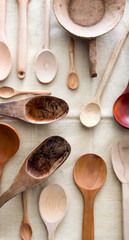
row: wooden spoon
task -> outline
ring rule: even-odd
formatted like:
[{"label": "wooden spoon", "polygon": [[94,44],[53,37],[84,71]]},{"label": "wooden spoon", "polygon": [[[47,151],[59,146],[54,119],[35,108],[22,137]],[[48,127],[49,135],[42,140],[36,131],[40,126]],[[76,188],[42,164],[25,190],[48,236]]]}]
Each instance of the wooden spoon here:
[{"label": "wooden spoon", "polygon": [[120,52],[128,34],[129,28],[129,24],[126,28],[126,29],[122,36],[118,42],[112,55],[110,59],[106,70],[103,77],[96,95],[88,104],[82,107],[80,115],[80,120],[83,125],[87,127],[92,127],[96,126],[99,122],[101,118],[101,114],[100,99],[103,92],[105,86],[109,78],[115,64]]},{"label": "wooden spoon", "polygon": [[5,37],[4,31],[5,19],[6,2],[6,0],[1,0],[0,3],[0,81],[4,80],[9,74],[11,70],[12,64],[11,54],[6,42]]},{"label": "wooden spoon", "polygon": [[44,94],[45,95],[49,95],[52,93],[48,90],[35,90],[21,91],[11,87],[5,86],[1,87],[0,88],[0,96],[1,98],[5,98],[5,99],[13,97],[17,95],[26,94],[42,95]]},{"label": "wooden spoon", "polygon": [[13,127],[9,125],[4,123],[0,123],[0,178],[2,174],[2,171],[6,162],[16,153],[18,149],[20,144],[20,140],[19,136],[17,132]]},{"label": "wooden spoon", "polygon": [[28,4],[30,0],[16,0],[18,1],[19,9],[19,23],[18,34],[17,51],[17,73],[19,78],[22,79],[26,76],[27,55],[26,38],[26,28],[27,16],[27,12]]},{"label": "wooden spoon", "polygon": [[113,147],[112,152],[112,162],[115,173],[118,178],[122,184],[122,193],[123,199],[122,203],[123,203],[122,209],[123,215],[123,240],[128,240],[129,238],[129,140],[124,140],[120,141]]},{"label": "wooden spoon", "polygon": [[28,193],[24,192],[22,194],[23,210],[24,210],[23,216],[23,220],[22,222],[20,231],[21,237],[23,240],[30,240],[32,236],[32,229],[28,219],[27,212],[27,194]]},{"label": "wooden spoon", "polygon": [[49,41],[50,21],[50,0],[45,0],[45,11],[46,15],[45,22],[45,34],[44,49],[38,56],[36,62],[36,75],[38,79],[41,83],[48,83],[52,81],[55,77],[57,70],[57,64],[55,56],[49,49]]},{"label": "wooden spoon", "polygon": [[0,115],[8,116],[17,118],[30,123],[39,124],[47,124],[58,120],[64,117],[68,112],[69,108],[66,102],[63,100],[62,99],[50,96],[38,96],[36,97],[27,98],[23,100],[22,100],[4,103],[1,103],[0,106]]},{"label": "wooden spoon", "polygon": [[70,59],[71,65],[69,75],[68,73],[67,83],[70,89],[74,89],[78,88],[79,83],[79,79],[75,69],[74,62],[74,41],[71,37],[70,42]]},{"label": "wooden spoon", "polygon": [[19,193],[27,190],[27,189],[39,184],[47,179],[55,170],[59,168],[68,157],[70,153],[71,149],[69,143],[63,138],[59,136],[51,136],[45,140],[32,151],[25,159],[21,167],[12,184],[8,189],[7,191],[3,193],[0,197],[0,207],[6,203],[9,200]]},{"label": "wooden spoon", "polygon": [[39,209],[41,217],[45,224],[48,232],[48,239],[50,240],[54,240],[54,237],[56,229],[62,220],[66,213],[67,209],[67,198],[66,194],[64,190],[60,185],[56,184],[50,184],[52,185],[48,185],[41,193],[39,201]]},{"label": "wooden spoon", "polygon": [[84,207],[83,228],[83,234],[82,239],[85,240],[94,240],[94,200],[96,195],[100,189],[103,185],[104,184],[107,172],[107,168],[105,163],[102,158],[97,155],[93,154],[86,154],[82,156],[76,161],[74,168],[74,179],[84,198]]}]

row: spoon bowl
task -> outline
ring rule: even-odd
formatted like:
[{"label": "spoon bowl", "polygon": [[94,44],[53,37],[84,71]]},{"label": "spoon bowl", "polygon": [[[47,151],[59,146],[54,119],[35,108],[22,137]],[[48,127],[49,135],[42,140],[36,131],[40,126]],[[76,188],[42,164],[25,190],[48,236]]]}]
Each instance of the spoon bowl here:
[{"label": "spoon bowl", "polygon": [[0,42],[0,81],[4,80],[9,74],[11,70],[12,65],[11,54],[9,49],[6,43],[1,41]]}]

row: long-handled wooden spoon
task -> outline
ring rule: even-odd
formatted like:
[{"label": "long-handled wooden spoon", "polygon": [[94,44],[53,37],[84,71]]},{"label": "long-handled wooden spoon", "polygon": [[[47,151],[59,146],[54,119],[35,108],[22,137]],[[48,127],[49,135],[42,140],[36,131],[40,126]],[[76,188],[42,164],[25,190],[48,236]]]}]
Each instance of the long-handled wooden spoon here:
[{"label": "long-handled wooden spoon", "polygon": [[1,178],[2,171],[6,162],[16,153],[18,149],[20,144],[20,140],[19,136],[17,132],[13,127],[9,125],[4,123],[0,123],[0,176]]},{"label": "long-handled wooden spoon", "polygon": [[128,34],[129,30],[129,24],[126,28],[126,29],[120,39],[116,46],[114,51],[110,59],[106,70],[103,77],[96,95],[88,104],[82,107],[80,115],[80,120],[83,125],[90,128],[91,127],[93,127],[98,124],[101,118],[101,109],[100,102],[101,96],[103,92],[105,86],[109,78],[113,68],[115,64],[120,52]]},{"label": "long-handled wooden spoon", "polygon": [[74,168],[74,179],[78,187],[82,193],[84,200],[84,207],[83,228],[83,234],[82,239],[85,240],[94,240],[94,200],[96,195],[100,189],[103,185],[104,184],[107,172],[107,168],[105,163],[103,159],[97,155],[93,154],[86,154],[82,156],[76,161]]},{"label": "long-handled wooden spoon", "polygon": [[27,193],[25,192],[22,193],[23,210],[24,211],[23,216],[23,220],[22,222],[20,231],[21,237],[23,240],[30,240],[32,236],[32,229],[28,219],[27,212]]},{"label": "long-handled wooden spoon", "polygon": [[11,54],[5,39],[4,29],[5,21],[5,16],[6,4],[6,0],[1,0],[0,3],[0,81],[4,80],[9,74],[11,70],[12,64]]},{"label": "long-handled wooden spoon", "polygon": [[17,52],[17,73],[19,78],[23,79],[26,75],[27,55],[26,38],[26,30],[27,14],[27,10],[28,4],[30,0],[16,0],[18,1],[19,9],[19,22],[18,35]]},{"label": "long-handled wooden spoon", "polygon": [[69,143],[63,138],[59,136],[54,136],[50,137],[45,140],[32,151],[25,159],[21,167],[12,184],[0,197],[0,207],[6,203],[9,200],[19,193],[27,190],[27,189],[39,184],[47,179],[55,170],[59,168],[68,157],[70,153],[71,149]]},{"label": "long-handled wooden spoon", "polygon": [[119,141],[116,145],[115,144],[112,150],[112,162],[115,173],[118,178],[122,184],[122,192],[123,202],[122,200],[123,205],[122,209],[123,215],[123,240],[128,240],[129,238],[129,140],[121,140],[123,141]]},{"label": "long-handled wooden spoon", "polygon": [[70,89],[74,89],[78,88],[79,83],[79,79],[75,69],[74,62],[74,41],[71,37],[70,42],[70,63],[71,61],[70,71],[68,75],[67,82],[68,85]]},{"label": "long-handled wooden spoon", "polygon": [[54,240],[54,237],[56,229],[62,220],[66,213],[67,207],[67,198],[66,194],[64,190],[60,185],[56,184],[50,184],[44,189],[43,190],[41,193],[39,201],[39,209],[41,217],[45,224],[48,232],[48,240]]}]

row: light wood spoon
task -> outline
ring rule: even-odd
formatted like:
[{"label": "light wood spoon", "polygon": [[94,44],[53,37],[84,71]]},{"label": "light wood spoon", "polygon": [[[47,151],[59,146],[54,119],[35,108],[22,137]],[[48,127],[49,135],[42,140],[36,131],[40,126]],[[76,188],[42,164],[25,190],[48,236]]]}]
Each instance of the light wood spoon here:
[{"label": "light wood spoon", "polygon": [[11,87],[5,86],[1,87],[0,88],[0,96],[1,98],[5,98],[5,99],[13,97],[17,95],[26,94],[42,95],[44,94],[45,95],[49,95],[52,93],[48,90],[33,90],[21,91]]},{"label": "light wood spoon", "polygon": [[0,81],[4,80],[9,74],[11,70],[12,64],[11,54],[5,39],[4,29],[5,21],[6,2],[6,0],[1,0],[0,3]]},{"label": "light wood spoon", "polygon": [[21,167],[12,184],[0,197],[0,207],[3,205],[12,198],[18,194],[22,192],[27,190],[27,189],[37,185],[44,181],[55,171],[61,166],[68,157],[70,153],[71,149],[71,148],[68,142],[63,138],[59,136],[51,136],[45,140],[32,151],[25,159]]},{"label": "light wood spoon", "polygon": [[84,200],[84,207],[83,228],[83,234],[82,239],[85,240],[94,240],[94,200],[96,195],[100,189],[103,185],[104,184],[107,172],[107,168],[105,163],[102,158],[97,155],[93,154],[86,154],[82,156],[76,161],[74,168],[74,179],[78,187],[82,193]]},{"label": "light wood spoon", "polygon": [[41,217],[45,224],[48,232],[48,239],[50,240],[54,240],[54,237],[56,229],[62,220],[66,213],[67,209],[67,198],[66,194],[64,190],[60,185],[56,184],[51,184],[42,190],[39,201],[39,209]]},{"label": "light wood spoon", "polygon": [[115,64],[120,52],[128,34],[129,29],[129,25],[128,25],[125,30],[117,44],[113,53],[110,59],[106,70],[103,77],[96,95],[88,104],[82,107],[80,115],[80,120],[83,125],[90,128],[96,126],[99,122],[101,118],[101,109],[100,102],[101,96],[103,92],[105,86],[109,78]]},{"label": "light wood spoon", "polygon": [[79,84],[79,79],[77,73],[75,69],[74,62],[74,41],[71,37],[70,42],[70,59],[71,65],[69,75],[68,73],[67,83],[70,89],[77,89]]},{"label": "light wood spoon", "polygon": [[122,205],[123,219],[123,238],[124,240],[128,240],[129,238],[129,140],[121,140],[123,141],[119,141],[116,145],[113,146],[112,151],[112,162],[115,173],[118,178],[122,184],[122,198],[123,198],[122,202],[123,206]]},{"label": "light wood spoon", "polygon": [[48,83],[52,81],[55,77],[57,70],[57,64],[55,56],[49,49],[49,41],[50,23],[50,4],[51,0],[45,0],[45,15],[46,13],[45,22],[45,36],[44,45],[44,49],[38,56],[36,60],[36,66],[35,71],[36,69],[36,75],[38,79],[41,83]]},{"label": "light wood spoon", "polygon": [[25,192],[22,193],[23,210],[24,211],[23,216],[23,220],[22,222],[20,231],[21,237],[23,240],[30,240],[32,236],[32,229],[28,219],[27,212],[27,193]]}]

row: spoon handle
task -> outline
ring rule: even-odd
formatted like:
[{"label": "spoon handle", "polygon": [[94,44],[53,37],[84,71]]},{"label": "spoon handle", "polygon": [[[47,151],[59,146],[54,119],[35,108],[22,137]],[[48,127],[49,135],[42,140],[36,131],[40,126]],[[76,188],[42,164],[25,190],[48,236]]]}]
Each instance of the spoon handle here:
[{"label": "spoon handle", "polygon": [[90,39],[89,42],[89,61],[90,75],[92,78],[97,77],[97,69],[96,71],[97,63],[97,55],[96,42],[96,38],[92,39]]},{"label": "spoon handle", "polygon": [[5,18],[6,4],[6,0],[1,0],[0,3],[0,39],[5,41],[4,27],[5,25]]},{"label": "spoon handle", "polygon": [[74,70],[74,41],[71,37],[70,40],[69,44],[70,50],[70,58],[71,66],[71,70]]},{"label": "spoon handle", "polygon": [[24,222],[28,222],[27,211],[27,195],[25,190],[23,193],[22,191],[22,196],[23,210],[24,214],[23,215],[23,220]]},{"label": "spoon handle", "polygon": [[123,240],[128,240],[129,238],[129,184],[122,184],[122,188],[123,204]]},{"label": "spoon handle", "polygon": [[46,0],[45,3],[45,32],[44,47],[45,49],[49,49],[49,39],[50,25],[50,0]]}]

